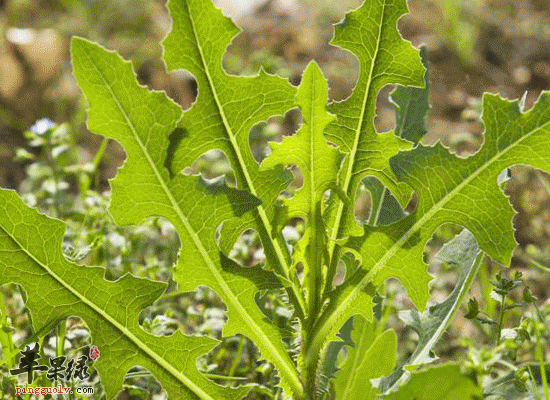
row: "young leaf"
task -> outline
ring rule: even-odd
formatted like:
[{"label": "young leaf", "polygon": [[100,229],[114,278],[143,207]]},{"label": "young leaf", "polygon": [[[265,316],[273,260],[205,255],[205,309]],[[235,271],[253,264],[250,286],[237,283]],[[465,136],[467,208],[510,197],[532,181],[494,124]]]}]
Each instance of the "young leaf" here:
[{"label": "young leaf", "polygon": [[301,83],[297,93],[296,102],[302,112],[304,123],[295,135],[284,137],[281,143],[270,142],[272,152],[261,164],[261,170],[273,168],[278,165],[286,165],[295,164],[301,169],[303,176],[303,185],[290,199],[286,200],[289,217],[297,216],[303,218],[311,224],[316,209],[320,204],[324,193],[332,183],[336,182],[340,159],[340,155],[337,149],[328,145],[323,133],[325,128],[335,117],[325,111],[328,95],[327,82],[316,62],[311,62],[304,72]]},{"label": "young leaf", "polygon": [[69,262],[62,255],[61,244],[66,224],[42,215],[26,206],[14,191],[1,189],[0,197],[0,285],[12,282],[21,284],[28,294],[27,305],[32,314],[34,331],[52,327],[69,316],[76,315],[83,318],[92,331],[93,343],[101,350],[101,357],[94,362],[94,367],[98,370],[108,399],[113,398],[122,385],[124,376],[129,369],[137,365],[147,368],[161,383],[171,398],[186,399],[217,400],[221,398],[239,399],[245,394],[245,390],[229,390],[211,382],[199,373],[196,367],[196,358],[210,350],[218,341],[205,337],[189,337],[177,332],[170,337],[156,337],[147,333],[139,326],[138,317],[143,308],[152,304],[165,290],[165,284],[126,275],[114,283],[104,280],[104,269],[83,267]]},{"label": "young leaf", "polygon": [[408,400],[412,399],[419,400],[473,400],[481,397],[481,388],[474,384],[471,379],[461,373],[459,364],[444,364],[436,367],[432,367],[413,373],[411,379],[406,385],[401,387],[398,391],[383,397],[384,400]]},{"label": "young leaf", "polygon": [[474,319],[478,316],[479,312],[479,305],[476,299],[475,298],[471,298],[468,303],[468,311],[464,316],[465,318],[473,320]]},{"label": "young leaf", "polygon": [[374,324],[359,316],[355,316],[353,320],[354,328],[352,332],[352,338],[354,342],[354,348],[348,348],[347,357],[342,367],[336,374],[334,385],[337,400],[357,399],[368,400],[373,400],[378,392],[372,385],[370,380],[378,378],[391,372],[394,368],[397,350],[397,338],[394,330],[388,330],[375,338]]},{"label": "young leaf", "polygon": [[[431,354],[433,348],[445,331],[452,318],[460,306],[466,293],[470,287],[471,283],[478,271],[482,258],[482,254],[473,235],[465,229],[437,252],[437,258],[443,262],[458,266],[458,277],[454,288],[447,298],[439,304],[433,306],[419,314],[417,310],[401,311],[398,316],[408,325],[412,327],[419,335],[419,340],[417,346],[405,365],[418,365],[431,362],[435,359]],[[391,375],[383,379],[381,383],[381,390],[385,392],[403,383],[409,377],[402,366]]]},{"label": "young leaf", "polygon": [[260,200],[246,192],[229,188],[225,184],[207,185],[198,177],[176,174],[172,179],[165,165],[168,139],[181,115],[181,109],[162,93],[149,91],[138,84],[130,64],[122,60],[117,54],[85,40],[74,38],[72,44],[72,56],[75,75],[90,105],[88,123],[89,129],[120,141],[126,150],[127,160],[113,181],[110,210],[118,225],[136,224],[148,217],[161,216],[171,221],[178,231],[182,245],[179,259],[174,271],[174,278],[180,290],[190,291],[201,285],[209,286],[219,294],[228,307],[228,324],[223,328],[226,335],[244,334],[255,342],[265,357],[271,360],[278,369],[284,386],[301,397],[302,388],[296,369],[283,344],[280,332],[267,321],[255,302],[256,291],[281,286],[274,275],[256,268],[246,269],[246,274],[220,252],[216,239],[216,230],[224,220],[238,217],[257,206]]},{"label": "young leaf", "polygon": [[327,82],[316,62],[311,62],[304,72],[301,84],[297,92],[296,101],[302,112],[304,123],[295,135],[285,137],[281,143],[270,143],[272,152],[261,164],[261,170],[272,168],[278,165],[296,164],[301,170],[303,175],[303,186],[286,203],[289,217],[301,217],[306,221],[307,233],[301,240],[307,244],[303,250],[305,254],[302,260],[294,260],[304,262],[304,266],[308,289],[308,315],[316,316],[320,306],[320,292],[323,286],[322,273],[322,267],[325,262],[326,234],[324,224],[321,217],[321,204],[324,193],[331,184],[335,184],[340,160],[340,153],[336,148],[329,146],[323,134],[325,127],[335,118],[326,111],[328,93]]}]

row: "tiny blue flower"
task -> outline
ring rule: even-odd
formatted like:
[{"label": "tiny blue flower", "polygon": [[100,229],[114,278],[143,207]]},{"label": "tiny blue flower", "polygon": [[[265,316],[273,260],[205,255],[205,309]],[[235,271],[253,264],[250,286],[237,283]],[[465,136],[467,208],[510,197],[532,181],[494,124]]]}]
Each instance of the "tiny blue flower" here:
[{"label": "tiny blue flower", "polygon": [[31,126],[30,130],[35,133],[39,135],[42,135],[51,129],[55,126],[54,122],[48,118],[43,118],[35,122],[35,124]]}]

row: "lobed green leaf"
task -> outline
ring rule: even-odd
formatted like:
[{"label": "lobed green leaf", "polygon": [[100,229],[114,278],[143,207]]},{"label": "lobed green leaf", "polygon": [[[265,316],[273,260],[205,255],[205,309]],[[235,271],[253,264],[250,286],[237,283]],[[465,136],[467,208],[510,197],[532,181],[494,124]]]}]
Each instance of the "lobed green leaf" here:
[{"label": "lobed green leaf", "polygon": [[47,217],[26,206],[14,191],[1,189],[0,195],[0,285],[13,282],[22,285],[28,294],[27,305],[32,315],[34,331],[40,331],[51,328],[68,317],[76,315],[84,319],[91,330],[93,343],[101,350],[101,357],[93,363],[99,372],[107,397],[112,399],[120,389],[126,372],[133,367],[138,365],[148,369],[161,383],[171,398],[188,399],[217,400],[221,398],[239,399],[246,393],[246,388],[234,390],[219,386],[209,381],[197,370],[196,361],[198,357],[211,349],[218,341],[205,337],[189,337],[177,332],[170,337],[155,337],[143,331],[138,322],[139,314],[143,308],[152,304],[165,290],[165,284],[126,275],[114,283],[104,280],[104,269],[96,267],[90,268],[68,262],[62,255],[61,244],[65,228],[65,223]]},{"label": "lobed green leaf", "polygon": [[[410,143],[395,136],[393,132],[377,133],[374,124],[377,94],[385,85],[392,84],[424,86],[423,76],[424,72],[417,50],[401,38],[396,28],[397,20],[408,11],[404,0],[372,0],[366,2],[356,10],[347,14],[343,21],[335,26],[335,36],[331,43],[352,52],[359,59],[360,73],[354,92],[347,100],[330,104],[329,109],[337,118],[326,130],[327,138],[338,146],[346,155],[340,175],[340,185],[350,199],[354,199],[361,180],[367,176],[374,176],[389,189],[404,208],[412,193],[409,187],[397,179],[389,164],[389,159],[401,150],[411,149]],[[354,219],[353,208],[340,203],[335,211],[334,222],[330,227],[331,231],[330,238],[334,240],[350,235],[361,235],[363,232]]]},{"label": "lobed green leaf", "polygon": [[239,30],[230,19],[223,16],[220,10],[216,9],[211,1],[197,0],[170,0],[168,6],[173,22],[172,29],[163,42],[164,58],[169,70],[185,69],[192,73],[198,84],[198,97],[191,109],[185,112],[179,124],[184,134],[175,151],[172,167],[176,173],[189,166],[200,156],[209,150],[218,149],[225,153],[234,171],[238,188],[246,190],[261,200],[261,206],[241,218],[227,220],[223,225],[220,246],[227,255],[239,236],[247,229],[254,229],[259,233],[266,255],[266,269],[272,270],[284,279],[289,280],[292,276],[289,265],[289,255],[282,239],[273,225],[277,198],[293,179],[290,171],[280,168],[261,170],[252,155],[249,144],[249,132],[253,126],[275,115],[281,115],[294,106],[295,88],[285,79],[267,74],[262,70],[256,77],[232,77],[223,70],[221,60],[229,43]]},{"label": "lobed green leaf", "polygon": [[180,117],[182,110],[162,93],[149,91],[138,84],[130,64],[124,61],[115,53],[83,39],[73,39],[72,50],[74,73],[90,105],[88,124],[89,129],[120,141],[127,152],[127,161],[111,184],[113,190],[110,211],[118,224],[136,224],[148,217],[161,216],[171,221],[178,231],[182,245],[179,258],[174,270],[174,279],[181,291],[190,291],[201,285],[209,286],[219,294],[228,307],[228,322],[224,329],[225,335],[244,334],[255,342],[264,356],[272,360],[279,371],[285,386],[300,394],[302,389],[295,366],[287,352],[280,331],[270,323],[255,303],[256,292],[281,286],[273,274],[254,268],[240,271],[238,266],[221,252],[216,241],[216,231],[224,220],[239,217],[259,205],[259,200],[248,192],[227,187],[223,182],[209,186],[198,177],[178,174],[171,177],[165,165],[169,137]]}]

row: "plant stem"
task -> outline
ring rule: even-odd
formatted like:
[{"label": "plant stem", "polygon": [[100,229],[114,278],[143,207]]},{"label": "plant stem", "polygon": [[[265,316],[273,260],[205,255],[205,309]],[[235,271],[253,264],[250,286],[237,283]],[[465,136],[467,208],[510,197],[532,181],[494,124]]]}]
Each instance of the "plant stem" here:
[{"label": "plant stem", "polygon": [[56,356],[60,356],[63,354],[65,337],[66,329],[66,321],[62,320],[59,324],[57,328],[57,331]]},{"label": "plant stem", "polygon": [[242,380],[246,380],[246,378],[244,377],[237,377],[221,375],[214,374],[210,374],[204,373],[203,375],[208,378],[210,379],[223,380],[229,381]]},{"label": "plant stem", "polygon": [[243,337],[239,337],[239,339],[237,351],[235,355],[228,375],[229,377],[233,377],[242,358],[243,351],[244,349],[244,345],[245,341]]},{"label": "plant stem", "polygon": [[53,158],[52,153],[53,149],[51,141],[49,138],[46,146],[47,152],[47,157],[49,165],[51,168],[54,182],[53,203],[56,213],[55,217],[58,218],[61,216],[59,205],[60,201],[59,200],[58,192],[60,179],[59,180],[58,167],[57,162]]},{"label": "plant stem", "polygon": [[[315,215],[311,216],[310,226],[310,234],[308,246],[306,250],[307,263],[308,267],[307,274],[307,308],[308,312],[302,333],[302,337],[307,348],[311,339],[314,335],[314,325],[316,321],[322,305],[321,297],[324,284],[322,267],[323,269],[326,242],[324,232],[324,227],[320,207],[318,204],[315,209]],[[302,373],[305,380],[305,389],[307,394],[312,395],[316,394],[316,386],[317,368],[319,364],[320,356],[320,351],[312,355],[310,351],[305,358],[304,367]]]},{"label": "plant stem", "polygon": [[[11,331],[6,332],[0,329],[0,344],[2,345],[2,349],[5,350],[3,355],[8,361],[9,368],[13,368],[15,359],[14,355],[15,349],[14,345]],[[8,327],[7,308],[5,303],[4,294],[2,290],[0,290],[0,313],[1,319],[0,323],[5,327]]]},{"label": "plant stem", "polygon": [[546,272],[550,272],[550,268],[542,264],[538,261],[533,258],[532,257],[529,261],[530,265],[528,266],[534,266]]},{"label": "plant stem", "polygon": [[324,258],[324,248],[326,244],[324,236],[324,227],[320,207],[316,207],[315,215],[311,216],[310,236],[308,246],[306,250],[307,254],[308,273],[307,280],[307,312],[308,328],[312,328],[320,309],[321,301],[321,297],[323,286],[323,275],[322,271]]},{"label": "plant stem", "polygon": [[[491,316],[493,316],[495,312],[495,307],[494,303],[491,299],[490,294],[492,290],[492,286],[490,281],[489,276],[488,268],[480,268],[479,275],[478,274],[481,287],[480,290],[483,297],[483,300],[486,307],[486,313]],[[489,267],[489,263],[487,263],[487,267]]]},{"label": "plant stem", "polygon": [[377,225],[379,220],[386,192],[387,192],[387,187],[386,189],[385,185],[380,196],[377,203],[376,201],[375,203],[374,199],[370,200],[372,205],[377,205],[377,207],[375,208],[371,208],[371,210],[368,223],[373,226]]},{"label": "plant stem", "polygon": [[546,373],[545,358],[543,350],[540,341],[540,335],[537,331],[536,338],[536,349],[537,357],[539,362],[541,377],[545,400],[550,400],[550,397],[548,383]]},{"label": "plant stem", "polygon": [[106,136],[104,138],[93,160],[94,172],[94,183],[95,187],[99,192],[99,178],[98,167],[100,162],[103,157],[105,151],[109,140]]},{"label": "plant stem", "polygon": [[501,339],[501,334],[504,318],[505,306],[506,294],[502,294],[501,297],[501,304],[499,312],[499,320],[497,330],[496,346],[500,345]]},{"label": "plant stem", "polygon": [[529,372],[530,381],[534,389],[533,391],[535,392],[537,400],[542,400],[539,390],[537,389],[538,387],[537,383],[530,366],[527,366],[528,374]]}]

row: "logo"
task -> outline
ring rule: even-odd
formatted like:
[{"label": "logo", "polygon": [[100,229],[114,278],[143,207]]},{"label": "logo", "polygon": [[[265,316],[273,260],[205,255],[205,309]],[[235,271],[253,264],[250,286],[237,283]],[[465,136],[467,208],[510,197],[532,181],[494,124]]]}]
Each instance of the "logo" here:
[{"label": "logo", "polygon": [[95,361],[100,357],[100,353],[98,348],[96,347],[98,346],[92,345],[90,349],[90,358],[94,361]]},{"label": "logo", "polygon": [[[25,349],[19,352],[21,356],[19,360],[18,368],[10,369],[9,372],[12,376],[26,374],[28,386],[34,381],[34,374],[37,372],[46,372],[47,379],[51,381],[56,381],[60,380],[69,381],[73,379],[82,381],[86,379],[90,376],[87,363],[90,358],[93,361],[97,360],[100,355],[99,349],[95,345],[90,348],[89,356],[83,355],[76,359],[71,358],[68,361],[66,356],[49,357],[49,365],[42,365],[39,363],[40,357],[40,346],[37,342],[25,346]],[[17,394],[49,394],[52,389],[59,390],[51,393],[68,393],[72,388],[63,388],[58,384],[59,388],[46,388],[16,387]],[[87,389],[87,393],[93,393],[93,388],[76,388],[79,389]],[[49,390],[41,393],[41,389]],[[76,390],[80,393],[82,390]],[[37,388],[40,391],[36,392]]]}]

